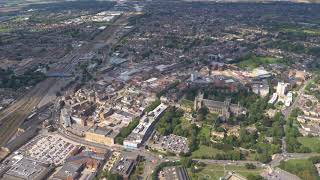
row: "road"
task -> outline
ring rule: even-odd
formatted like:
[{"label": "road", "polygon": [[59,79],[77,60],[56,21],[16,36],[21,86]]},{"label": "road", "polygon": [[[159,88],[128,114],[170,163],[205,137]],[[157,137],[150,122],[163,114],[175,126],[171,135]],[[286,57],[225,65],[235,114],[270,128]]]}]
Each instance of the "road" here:
[{"label": "road", "polygon": [[[250,161],[242,160],[238,161],[226,160],[199,159],[194,159],[194,161],[201,162],[208,164],[234,165],[244,165],[248,163],[252,163],[258,167],[269,167],[274,170],[275,175],[265,174],[271,179],[276,179],[282,177],[297,177],[289,173],[285,172],[281,170],[276,171],[276,167],[279,165],[282,160],[297,159],[308,158],[319,154],[309,153],[310,154],[301,153],[286,153],[285,141],[284,143],[283,150],[283,154],[277,154],[276,156],[270,163],[266,164],[256,161]],[[151,179],[150,175],[151,175],[155,167],[162,162],[169,161],[176,161],[180,159],[177,157],[159,157],[158,155],[148,151],[144,149],[128,150],[124,149],[122,146],[116,145],[112,147],[90,142],[86,142],[83,138],[75,137],[72,135],[67,135],[62,130],[61,135],[63,136],[81,144],[82,144],[98,148],[103,148],[110,149],[127,153],[131,153],[138,154],[146,158],[146,164],[143,176],[145,180],[146,179]],[[291,108],[287,112],[289,115],[296,106],[299,100],[305,86],[303,86],[299,91],[296,99]]]},{"label": "road", "polygon": [[312,78],[310,79],[304,83],[304,84],[299,90],[297,93],[297,96],[294,101],[293,104],[282,112],[285,117],[285,118],[287,121],[292,111],[297,107],[298,103],[299,102],[301,97],[303,94],[304,90],[309,83],[311,80],[312,82]]},{"label": "road", "polygon": [[[157,154],[151,152],[143,148],[137,149],[127,149],[120,145],[109,146],[87,141],[80,137],[71,134],[63,129],[61,125],[58,125],[58,130],[56,133],[67,139],[73,142],[91,147],[102,149],[106,149],[110,150],[123,152],[124,154],[133,155],[133,154],[137,155],[144,156],[146,160],[146,163],[143,176],[143,179],[149,180],[151,179],[151,175],[156,166],[163,162],[170,161],[177,161],[181,159],[175,156],[161,157]],[[287,155],[279,154],[275,156],[279,156],[270,162],[271,163],[266,164],[256,161],[238,160],[240,161],[224,160],[202,159],[192,159],[197,162],[201,162],[207,164],[233,165],[244,165],[248,163],[252,163],[258,167],[264,168],[269,167],[270,169],[274,169],[274,174],[269,174],[267,173],[264,175],[270,179],[277,179],[281,177],[297,177],[292,174],[283,171],[276,168],[280,163],[280,161],[284,160],[297,159],[301,159],[308,158],[313,156],[320,155],[315,153],[287,153]]]},{"label": "road", "polygon": [[[311,80],[312,82],[312,78],[310,79],[304,83],[304,84],[299,90],[297,93],[297,96],[294,101],[292,105],[286,109],[282,111],[283,116],[284,114],[285,120],[286,121],[288,121],[288,119],[290,116],[292,112],[299,104],[298,104],[302,95],[303,95],[304,90],[309,83]],[[285,139],[285,137],[284,137],[280,140],[282,140],[282,155],[286,156],[287,154],[287,147]],[[284,126],[284,129],[286,129],[286,123]]]},{"label": "road", "polygon": [[[58,131],[56,133],[64,138],[69,140],[75,143],[86,146],[98,149],[104,149],[121,152],[130,156],[135,155],[139,155],[144,157],[146,161],[146,163],[144,173],[144,179],[151,179],[151,175],[156,166],[162,162],[166,161],[164,160],[170,160],[165,158],[161,159],[158,155],[154,154],[143,148],[137,149],[127,149],[120,145],[114,144],[116,145],[110,146],[109,146],[93,142],[87,141],[84,139],[75,135],[71,134],[64,129],[61,125],[56,124],[57,126]],[[172,160],[178,160],[178,158],[173,158],[175,159],[169,159]]]},{"label": "road", "polygon": [[[48,78],[37,85],[28,93],[22,98],[11,106],[0,112],[1,131],[0,132],[0,145],[5,145],[15,133],[17,129],[32,112],[46,94],[60,79]],[[69,72],[73,72],[77,64],[77,61],[82,55],[91,51],[93,44],[101,41],[110,45],[115,44],[120,39],[116,35],[126,23],[127,18],[121,18],[116,22],[120,25],[112,26],[97,36],[97,38],[81,49],[74,52],[74,51],[62,58],[60,63],[55,70]],[[104,149],[109,149],[119,151],[123,151],[127,153],[133,153],[141,155],[145,157],[147,161],[147,163],[145,171],[146,179],[150,179],[150,175],[157,164],[166,161],[175,161],[179,159],[176,157],[168,157],[162,158],[144,149],[130,150],[126,150],[121,146],[117,145],[113,146],[108,146],[92,142],[85,141],[85,140],[69,133],[59,127],[58,126],[59,131],[57,133],[66,138],[83,145]],[[261,163],[256,161],[238,161],[222,160],[200,159],[195,159],[195,161],[211,164],[224,164],[243,165],[247,163],[252,163],[259,167],[265,166]],[[277,166],[281,160],[304,158],[313,156],[316,154],[289,154],[284,151],[285,153],[279,155],[279,157],[268,164],[272,167]],[[286,119],[288,118],[294,108],[296,107],[306,85],[310,80],[299,90],[299,92],[292,106],[285,110],[283,113]],[[285,142],[284,145],[285,150]]]}]

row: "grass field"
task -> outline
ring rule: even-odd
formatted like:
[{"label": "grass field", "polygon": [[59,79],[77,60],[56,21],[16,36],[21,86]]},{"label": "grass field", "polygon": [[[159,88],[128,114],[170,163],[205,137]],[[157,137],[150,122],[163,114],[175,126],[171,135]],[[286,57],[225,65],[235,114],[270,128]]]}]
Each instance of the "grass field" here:
[{"label": "grass field", "polygon": [[242,68],[246,68],[253,69],[258,67],[262,65],[274,64],[281,63],[282,63],[282,60],[280,59],[275,58],[271,57],[263,57],[253,56],[249,56],[240,62],[239,65]]},{"label": "grass field", "polygon": [[264,170],[262,168],[252,169],[247,169],[243,166],[228,165],[227,167],[226,165],[226,170],[229,171],[234,171],[239,174],[245,177],[249,176],[250,174],[257,175],[262,174],[260,173]]},{"label": "grass field", "polygon": [[224,167],[223,165],[212,164],[208,165],[204,166],[206,167],[201,167],[198,172],[192,174],[189,168],[189,173],[192,178],[192,179],[201,180],[199,179],[210,180],[218,180],[222,177],[223,177],[229,172],[235,172],[245,177],[246,177],[251,174],[256,175],[258,175],[264,170],[259,168],[251,170],[252,169],[247,169],[243,166],[227,165]]},{"label": "grass field", "polygon": [[9,27],[3,26],[2,26],[0,24],[0,33],[8,33],[12,31],[14,30],[10,28]]},{"label": "grass field", "polygon": [[187,109],[189,110],[186,110],[191,112],[193,109],[193,104],[194,106],[193,101],[188,100],[186,99],[182,99],[181,101],[181,105]]},{"label": "grass field", "polygon": [[182,99],[181,102],[181,104],[191,108],[193,108],[194,103],[192,103],[194,102],[186,99]]},{"label": "grass field", "polygon": [[318,137],[298,137],[298,141],[304,146],[310,148],[312,152],[319,152],[320,154],[320,138]]},{"label": "grass field", "polygon": [[298,176],[303,180],[320,180],[320,178],[315,167],[310,160],[306,159],[296,159],[294,160],[290,160],[283,162],[281,162],[279,167],[282,169]]},{"label": "grass field", "polygon": [[214,156],[219,153],[223,153],[224,152],[218,149],[202,145],[200,145],[199,149],[193,152],[192,154],[192,158],[200,158],[205,155],[212,156]]},{"label": "grass field", "polygon": [[298,28],[283,28],[279,31],[293,33],[299,35],[314,36],[320,36],[320,30],[316,29],[312,29]]}]

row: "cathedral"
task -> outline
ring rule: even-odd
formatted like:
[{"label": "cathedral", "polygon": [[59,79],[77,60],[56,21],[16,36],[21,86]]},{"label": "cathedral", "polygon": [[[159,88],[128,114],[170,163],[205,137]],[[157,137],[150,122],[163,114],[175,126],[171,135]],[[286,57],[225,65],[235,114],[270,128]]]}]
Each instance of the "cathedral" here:
[{"label": "cathedral", "polygon": [[196,111],[203,107],[207,107],[209,111],[209,112],[218,114],[226,120],[232,115],[238,116],[239,115],[245,111],[245,109],[238,104],[232,104],[230,99],[229,98],[224,101],[225,102],[211,100],[207,99],[204,99],[204,95],[203,92],[200,92],[196,97],[194,101],[194,110],[196,110]]}]

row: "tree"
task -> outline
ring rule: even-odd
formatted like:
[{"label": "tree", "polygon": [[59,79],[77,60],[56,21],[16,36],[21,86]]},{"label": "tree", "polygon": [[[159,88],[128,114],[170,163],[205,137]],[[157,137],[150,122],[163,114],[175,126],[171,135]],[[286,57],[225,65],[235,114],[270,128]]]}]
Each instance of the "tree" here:
[{"label": "tree", "polygon": [[64,107],[65,105],[65,101],[62,100],[60,101],[59,102],[60,109]]},{"label": "tree", "polygon": [[189,157],[183,157],[181,160],[182,167],[183,166],[187,168],[190,168],[192,164],[192,159]]},{"label": "tree", "polygon": [[256,166],[254,164],[250,163],[246,163],[245,166],[247,169],[256,169]]},{"label": "tree", "polygon": [[109,180],[123,180],[123,177],[118,174],[114,173],[112,173],[109,171],[103,171],[101,175],[101,178],[99,179],[103,178],[107,178]]},{"label": "tree", "polygon": [[153,110],[158,106],[162,103],[161,102],[160,99],[156,99],[155,101],[151,103],[148,107],[145,108],[145,112],[147,112],[147,113]]},{"label": "tree", "polygon": [[270,155],[269,154],[265,152],[266,153],[256,154],[256,155],[255,159],[263,163],[267,163],[271,161],[272,160]]},{"label": "tree", "polygon": [[320,156],[316,156],[309,158],[309,161],[310,159],[313,164],[317,164],[320,163]]},{"label": "tree", "polygon": [[123,177],[118,174],[111,174],[108,176],[108,180],[123,180]]},{"label": "tree", "polygon": [[132,131],[139,123],[140,122],[139,119],[135,119],[129,123],[128,126],[121,129],[119,134],[116,136],[115,141],[118,144],[123,144],[124,139],[129,135]]}]

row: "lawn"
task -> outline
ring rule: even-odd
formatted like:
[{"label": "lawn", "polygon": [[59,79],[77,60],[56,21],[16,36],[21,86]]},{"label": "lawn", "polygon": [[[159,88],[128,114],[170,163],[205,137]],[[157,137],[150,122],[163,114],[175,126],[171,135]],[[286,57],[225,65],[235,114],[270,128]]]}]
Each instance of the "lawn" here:
[{"label": "lawn", "polygon": [[209,164],[204,167],[200,167],[198,172],[194,173],[191,172],[189,168],[189,174],[192,178],[193,179],[202,179],[215,180],[219,180],[220,178],[225,176],[225,174],[231,171],[233,171],[245,177],[246,177],[251,174],[255,175],[259,175],[262,171],[263,169],[260,168],[251,170],[252,169],[247,169],[243,166],[227,165],[224,167],[223,165],[213,164]]},{"label": "lawn", "polygon": [[294,160],[282,161],[279,167],[282,169],[298,176],[303,180],[319,180],[320,178],[315,167],[310,160],[306,159],[296,159]]},{"label": "lawn", "polygon": [[209,165],[204,166],[206,167],[201,167],[199,171],[195,173],[192,173],[189,168],[188,170],[188,173],[191,177],[193,179],[200,180],[218,180],[225,175],[224,168],[222,165],[211,164]]},{"label": "lawn", "polygon": [[182,99],[181,102],[181,104],[187,107],[192,108],[193,108],[194,102],[190,100],[184,99]]},{"label": "lawn", "polygon": [[312,152],[316,152],[320,153],[320,138],[318,137],[298,137],[298,141],[304,146],[310,148]]},{"label": "lawn", "polygon": [[214,156],[219,153],[223,153],[223,151],[218,149],[202,145],[200,145],[199,149],[193,152],[192,154],[192,158],[201,158],[203,156]]},{"label": "lawn", "polygon": [[275,64],[283,64],[282,59],[279,59],[271,57],[263,57],[251,55],[252,56],[250,56],[243,58],[244,59],[239,62],[239,67],[243,68],[247,68],[252,69],[256,68],[262,65]]},{"label": "lawn", "polygon": [[227,165],[226,168],[227,171],[234,171],[239,174],[245,177],[249,176],[250,174],[257,175],[262,174],[260,173],[264,170],[262,168],[252,169],[247,169],[243,166],[229,165]]},{"label": "lawn", "polygon": [[193,101],[188,100],[186,99],[182,99],[181,102],[182,107],[184,107],[184,111],[185,109],[187,112],[191,112],[193,109],[193,104],[194,106]]}]

